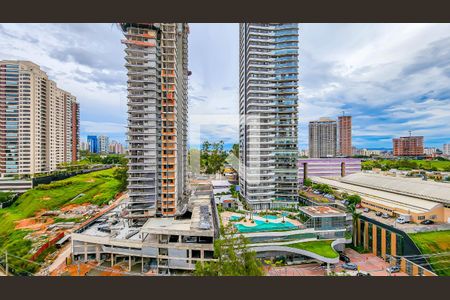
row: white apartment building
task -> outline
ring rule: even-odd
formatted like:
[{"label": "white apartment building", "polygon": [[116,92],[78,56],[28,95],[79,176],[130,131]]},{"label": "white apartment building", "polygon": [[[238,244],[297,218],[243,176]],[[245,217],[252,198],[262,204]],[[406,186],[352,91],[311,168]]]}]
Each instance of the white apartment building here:
[{"label": "white apartment building", "polygon": [[297,168],[296,164],[298,153],[297,143],[298,139],[298,35],[298,23],[287,24],[273,23],[246,23],[240,25],[240,98],[239,102],[240,120],[240,193],[254,209],[263,209],[273,207],[285,206],[297,201],[298,195]]},{"label": "white apartment building", "polygon": [[60,163],[76,160],[77,156],[77,147],[79,139],[79,106],[74,96],[58,88],[55,82],[49,79],[46,73],[37,65],[28,61],[6,61],[0,61],[0,170],[1,176],[21,175],[48,172],[56,169]]},{"label": "white apartment building", "polygon": [[443,144],[443,154],[445,155],[449,155],[450,157],[450,144]]},{"label": "white apartment building", "polygon": [[100,153],[105,154],[109,152],[109,137],[107,136],[98,136],[98,140],[99,150]]},{"label": "white apartment building", "polygon": [[337,153],[337,122],[329,118],[321,118],[318,120],[309,122],[309,158],[318,158],[335,157]]}]

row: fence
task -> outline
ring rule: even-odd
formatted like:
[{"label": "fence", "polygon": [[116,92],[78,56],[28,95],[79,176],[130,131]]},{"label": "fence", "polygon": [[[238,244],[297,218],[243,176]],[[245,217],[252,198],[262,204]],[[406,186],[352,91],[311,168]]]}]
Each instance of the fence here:
[{"label": "fence", "polygon": [[19,195],[19,193],[16,193],[10,200],[0,203],[0,209],[2,209],[10,206],[18,199]]},{"label": "fence", "polygon": [[32,261],[34,261],[47,249],[52,246],[56,244],[57,241],[64,237],[65,233],[63,232],[62,232],[57,235],[57,236],[40,247],[36,252],[31,258]]}]

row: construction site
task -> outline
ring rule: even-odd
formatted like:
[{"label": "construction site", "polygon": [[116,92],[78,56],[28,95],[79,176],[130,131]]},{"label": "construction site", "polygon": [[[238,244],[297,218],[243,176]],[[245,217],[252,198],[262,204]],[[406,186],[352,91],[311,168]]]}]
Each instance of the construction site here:
[{"label": "construction site", "polygon": [[58,275],[112,275],[118,274],[127,275],[179,275],[191,273],[195,268],[195,263],[213,260],[214,249],[213,245],[214,239],[218,237],[219,219],[217,211],[213,201],[211,185],[205,182],[204,184],[196,184],[187,204],[177,212],[176,216],[161,218],[150,218],[140,227],[132,226],[126,218],[121,217],[122,212],[127,206],[127,199],[113,209],[98,217],[91,220],[72,234],[72,264],[58,272]]}]

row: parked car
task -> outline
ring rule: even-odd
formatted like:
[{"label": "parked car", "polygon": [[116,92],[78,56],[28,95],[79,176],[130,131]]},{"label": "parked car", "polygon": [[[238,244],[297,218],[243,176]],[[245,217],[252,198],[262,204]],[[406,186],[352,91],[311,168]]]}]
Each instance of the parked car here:
[{"label": "parked car", "polygon": [[423,220],[420,224],[427,225],[435,224],[433,223],[435,222],[429,219],[425,219],[427,220]]},{"label": "parked car", "polygon": [[381,216],[381,217],[387,219],[391,217],[387,214],[387,213],[383,213]]},{"label": "parked car", "polygon": [[359,271],[356,275],[357,276],[371,276],[371,274],[367,272],[363,271]]},{"label": "parked car", "polygon": [[381,216],[382,214],[382,213],[378,211],[374,214],[377,216]]},{"label": "parked car", "polygon": [[344,262],[347,263],[351,262],[350,261],[350,258],[343,253],[341,252],[339,255],[339,259]]},{"label": "parked car", "polygon": [[356,204],[355,208],[356,207],[357,208],[362,208],[361,204],[360,203]]},{"label": "parked car", "polygon": [[367,213],[371,211],[370,210],[369,208],[364,208],[363,212]]},{"label": "parked car", "polygon": [[352,263],[345,263],[341,266],[345,269],[348,270],[357,270],[358,268],[356,264]]},{"label": "parked car", "polygon": [[313,193],[317,195],[322,193],[319,192],[321,191],[318,191],[314,190]]},{"label": "parked car", "polygon": [[400,267],[398,266],[392,266],[387,268],[387,272],[392,273],[396,273],[400,272]]}]

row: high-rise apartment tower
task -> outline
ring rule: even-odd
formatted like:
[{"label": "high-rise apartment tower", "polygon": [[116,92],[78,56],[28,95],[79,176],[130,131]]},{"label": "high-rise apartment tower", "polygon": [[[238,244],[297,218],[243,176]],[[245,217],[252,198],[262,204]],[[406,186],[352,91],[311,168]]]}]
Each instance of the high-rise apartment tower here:
[{"label": "high-rise apartment tower", "polygon": [[321,118],[317,121],[313,121],[309,122],[309,158],[319,158],[334,157],[336,156],[337,136],[337,125],[336,121],[328,118]]},{"label": "high-rise apartment tower", "polygon": [[121,23],[121,27],[126,39],[122,40],[126,46],[125,51],[126,67],[128,71],[128,133],[129,155],[128,187],[130,200],[127,208],[124,212],[124,217],[129,218],[131,224],[141,225],[149,216],[174,216],[178,206],[186,197],[187,132],[187,120],[188,40],[189,26],[184,23]]},{"label": "high-rise apartment tower", "polygon": [[240,193],[254,209],[263,209],[267,208],[285,206],[297,201],[298,197],[297,167],[298,119],[298,23],[289,24],[271,23],[246,23],[240,25],[240,98],[239,102],[240,120]]},{"label": "high-rise apartment tower", "polygon": [[407,137],[393,138],[393,156],[422,156],[424,153],[424,136],[405,136]]},{"label": "high-rise apartment tower", "polygon": [[56,83],[48,78],[47,74],[37,65],[28,61],[0,61],[0,176],[33,174],[54,171],[60,163],[73,161],[77,160],[77,155],[79,139],[79,105],[73,95],[57,87]]},{"label": "high-rise apartment tower", "polygon": [[348,156],[346,157],[352,156],[352,117],[343,115],[338,117],[338,152],[340,156]]}]

